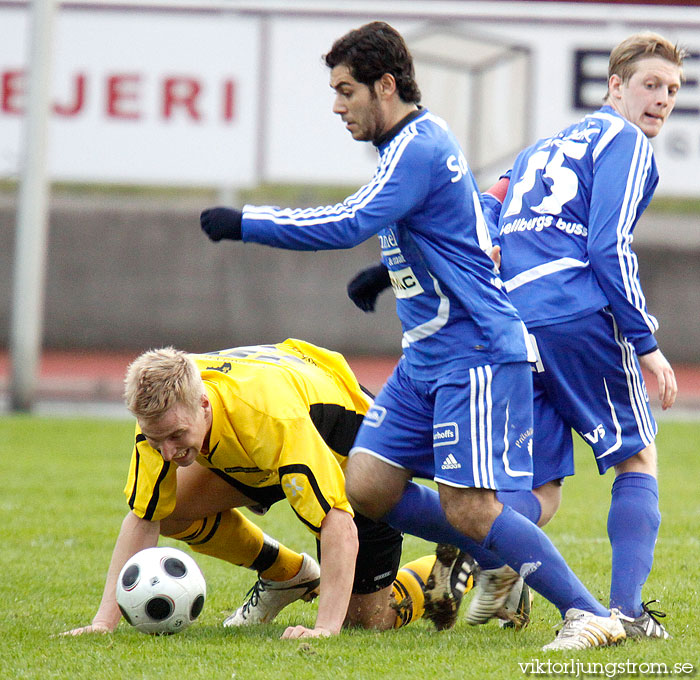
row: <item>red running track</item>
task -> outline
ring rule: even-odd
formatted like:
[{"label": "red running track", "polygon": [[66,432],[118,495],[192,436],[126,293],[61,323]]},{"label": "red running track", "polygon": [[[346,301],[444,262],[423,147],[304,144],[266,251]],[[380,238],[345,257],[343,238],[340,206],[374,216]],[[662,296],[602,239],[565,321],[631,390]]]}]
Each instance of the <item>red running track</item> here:
[{"label": "red running track", "polygon": [[[40,364],[37,398],[45,400],[106,401],[120,402],[121,398],[123,377],[127,366],[137,353],[118,352],[50,351],[43,354]],[[368,389],[376,393],[392,371],[397,359],[393,357],[348,357],[349,362],[360,382]],[[700,409],[700,365],[674,365],[679,387],[679,394],[677,402],[680,406]],[[9,388],[11,367],[8,352],[0,352],[0,395],[6,395]],[[659,406],[655,382],[645,375],[652,406]]]}]

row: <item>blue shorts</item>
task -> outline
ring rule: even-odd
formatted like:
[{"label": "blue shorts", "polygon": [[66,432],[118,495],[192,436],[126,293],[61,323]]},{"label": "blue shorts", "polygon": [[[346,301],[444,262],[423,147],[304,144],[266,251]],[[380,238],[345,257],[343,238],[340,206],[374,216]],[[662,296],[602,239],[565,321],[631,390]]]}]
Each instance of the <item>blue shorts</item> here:
[{"label": "blue shorts", "polygon": [[365,417],[358,433],[351,454],[359,451],[371,454],[394,466],[412,471],[416,475],[455,487],[484,488],[499,490],[532,489],[532,382],[530,365],[526,362],[482,366],[455,371],[431,381],[414,380],[406,375],[401,360]]},{"label": "blue shorts", "polygon": [[604,474],[609,468],[640,452],[654,440],[658,428],[650,410],[648,397],[639,364],[633,346],[622,337],[611,313],[605,309],[573,321],[531,329],[538,355],[534,376],[534,430],[533,445],[534,487],[574,474],[573,444],[571,430],[575,430],[592,448],[600,474]]}]

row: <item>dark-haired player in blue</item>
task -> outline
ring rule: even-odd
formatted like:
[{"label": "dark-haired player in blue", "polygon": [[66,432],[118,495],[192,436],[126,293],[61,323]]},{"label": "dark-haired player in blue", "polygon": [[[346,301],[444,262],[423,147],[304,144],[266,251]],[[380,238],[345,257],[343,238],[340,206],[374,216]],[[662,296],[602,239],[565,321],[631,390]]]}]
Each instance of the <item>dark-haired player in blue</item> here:
[{"label": "dark-haired player in blue", "polygon": [[[418,105],[421,95],[414,80],[412,59],[401,36],[384,22],[373,22],[340,38],[325,57],[335,98],[333,108],[355,140],[373,142],[380,155],[373,180],[338,205],[298,210],[272,207],[215,208],[202,212],[201,225],[212,240],[227,238],[299,250],[350,248],[376,234],[397,298],[397,311],[403,327],[403,356],[362,423],[346,471],[347,494],[356,509],[372,519],[382,518],[399,529],[438,542],[455,543],[481,563],[507,563],[564,614],[573,609],[583,615],[565,627],[547,649],[572,649],[613,644],[626,637],[619,619],[587,591],[540,528],[496,499],[496,491],[530,491],[532,482],[531,437],[532,380],[525,327],[505,295],[490,257],[491,241],[475,183],[461,149],[443,121]],[[476,624],[495,616],[508,593],[504,590],[483,606]],[[442,584],[453,570],[438,554],[434,579]],[[410,481],[413,476],[436,479],[440,501],[434,491]]]}]

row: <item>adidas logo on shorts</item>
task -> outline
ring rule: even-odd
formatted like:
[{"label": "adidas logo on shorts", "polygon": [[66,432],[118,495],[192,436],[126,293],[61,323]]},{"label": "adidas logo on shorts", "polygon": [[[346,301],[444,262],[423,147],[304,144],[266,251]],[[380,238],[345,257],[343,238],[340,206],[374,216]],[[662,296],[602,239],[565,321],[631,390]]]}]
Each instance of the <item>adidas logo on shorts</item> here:
[{"label": "adidas logo on shorts", "polygon": [[453,454],[449,454],[443,462],[441,469],[443,470],[458,469],[462,467]]}]

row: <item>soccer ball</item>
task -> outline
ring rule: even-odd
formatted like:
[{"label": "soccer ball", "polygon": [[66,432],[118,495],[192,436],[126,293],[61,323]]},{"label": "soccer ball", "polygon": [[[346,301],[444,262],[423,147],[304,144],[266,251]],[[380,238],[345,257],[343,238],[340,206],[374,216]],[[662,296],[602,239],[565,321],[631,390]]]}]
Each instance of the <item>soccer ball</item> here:
[{"label": "soccer ball", "polygon": [[149,634],[172,634],[187,628],[201,613],[206,597],[206,584],[202,573],[193,558],[181,551],[170,547],[154,547],[140,551],[127,561],[119,574],[116,590],[116,599],[122,614],[128,623],[141,632]]}]

